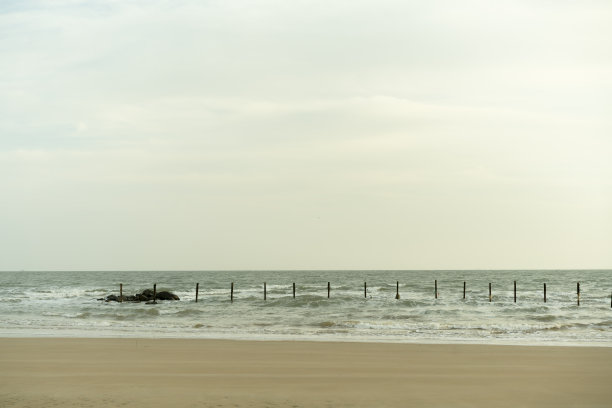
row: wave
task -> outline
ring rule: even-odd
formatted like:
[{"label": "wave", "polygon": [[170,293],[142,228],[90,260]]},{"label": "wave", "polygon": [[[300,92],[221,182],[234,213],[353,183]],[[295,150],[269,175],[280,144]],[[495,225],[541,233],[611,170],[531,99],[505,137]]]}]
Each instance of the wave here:
[{"label": "wave", "polygon": [[23,299],[15,298],[6,298],[4,299],[0,299],[0,303],[9,303],[13,304],[15,303],[19,303],[23,302]]},{"label": "wave", "polygon": [[531,315],[527,316],[528,319],[536,321],[545,322],[551,322],[556,321],[558,317],[554,315],[548,314],[544,314],[546,315]]},{"label": "wave", "polygon": [[166,314],[170,317],[198,317],[205,313],[202,309],[183,309],[176,312]]},{"label": "wave", "polygon": [[540,333],[551,332],[568,331],[574,329],[584,329],[589,327],[589,324],[577,323],[566,323],[562,324],[559,324],[551,326],[531,327],[524,330],[525,333]]},{"label": "wave", "polygon": [[612,320],[607,320],[593,324],[593,326],[598,328],[600,327],[604,328],[608,328],[612,329]]},{"label": "wave", "polygon": [[135,321],[143,319],[158,318],[161,314],[159,309],[154,307],[148,308],[129,308],[115,309],[104,311],[90,312],[86,314],[84,313],[82,318],[89,318],[97,320],[105,320],[107,319],[119,321]]}]

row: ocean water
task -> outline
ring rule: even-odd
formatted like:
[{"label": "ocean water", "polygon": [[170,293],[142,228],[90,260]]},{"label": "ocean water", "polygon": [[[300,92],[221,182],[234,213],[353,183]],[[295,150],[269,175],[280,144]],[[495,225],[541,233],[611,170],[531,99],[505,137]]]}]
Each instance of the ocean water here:
[{"label": "ocean water", "polygon": [[[515,271],[209,271],[51,272],[0,272],[0,337],[125,337],[351,341],[431,343],[494,343],[503,344],[612,346],[612,270]],[[104,302],[95,300],[110,294],[118,295],[120,282],[125,295],[136,293],[157,284],[157,291],[168,290],[177,294],[181,301],[161,301],[157,304]],[[580,282],[580,306],[577,305],[576,282]],[[513,300],[513,281],[517,281],[517,302]],[[199,301],[195,303],[196,282],[200,284]],[[234,282],[234,301],[230,301],[230,284]],[[400,300],[395,300],[396,282],[399,282]],[[267,283],[267,300],[263,299],[263,282]],[[543,298],[543,283],[547,284],[547,303]],[[438,284],[438,300],[434,292],[434,280]],[[464,280],[466,284],[466,300],[462,299]],[[296,285],[296,298],[291,294],[294,281]],[[489,283],[492,283],[492,298],[489,302]],[[331,288],[329,299],[327,293],[327,281]],[[364,297],[364,282],[368,283]]]}]

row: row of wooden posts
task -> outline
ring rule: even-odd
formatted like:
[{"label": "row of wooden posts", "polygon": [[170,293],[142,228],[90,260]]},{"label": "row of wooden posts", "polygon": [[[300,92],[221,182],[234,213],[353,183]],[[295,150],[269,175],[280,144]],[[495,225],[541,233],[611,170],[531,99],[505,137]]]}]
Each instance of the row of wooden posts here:
[{"label": "row of wooden posts", "polygon": [[[543,301],[547,303],[547,287],[545,282],[543,285]],[[234,299],[234,282],[231,282],[230,291],[230,299],[232,303]],[[434,282],[434,291],[435,299],[438,299],[439,294],[438,290],[437,279]],[[577,305],[580,306],[580,282],[577,282]],[[263,282],[263,296],[264,300],[267,300],[267,283]],[[395,299],[400,299],[399,288],[399,281],[396,281],[396,292]],[[517,282],[514,280],[514,304],[517,300]],[[196,304],[198,302],[199,288],[199,283],[196,283],[195,300]],[[331,290],[331,286],[330,282],[327,282],[327,298],[330,298]],[[489,302],[492,302],[492,284],[489,282]],[[153,302],[156,303],[156,283],[153,286]],[[294,281],[292,285],[293,298],[295,299],[296,295],[296,285]],[[463,299],[466,299],[466,283],[464,280],[463,285]],[[120,284],[120,301],[123,301],[123,284]],[[364,282],[364,297],[367,298],[367,282]],[[612,292],[611,295],[611,302],[610,306],[612,309]]]}]

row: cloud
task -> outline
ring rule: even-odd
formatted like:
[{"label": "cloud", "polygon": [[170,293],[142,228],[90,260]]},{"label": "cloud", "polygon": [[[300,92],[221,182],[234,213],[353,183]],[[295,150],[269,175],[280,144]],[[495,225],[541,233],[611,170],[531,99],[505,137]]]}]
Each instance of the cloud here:
[{"label": "cloud", "polygon": [[3,3],[0,74],[0,182],[4,188],[0,220],[8,232],[2,244],[11,250],[0,269],[13,268],[300,268],[317,267],[410,268],[606,266],[610,262],[612,187],[610,104],[611,34],[608,22],[612,10],[606,2],[401,2],[165,1],[30,1]]}]

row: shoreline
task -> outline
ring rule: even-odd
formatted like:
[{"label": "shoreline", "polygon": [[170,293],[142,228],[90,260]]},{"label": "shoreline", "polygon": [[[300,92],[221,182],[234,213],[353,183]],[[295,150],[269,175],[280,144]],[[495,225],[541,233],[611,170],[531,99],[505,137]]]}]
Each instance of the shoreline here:
[{"label": "shoreline", "polygon": [[158,335],[144,336],[140,334],[102,335],[94,336],[90,334],[69,336],[61,335],[36,335],[28,336],[21,333],[14,334],[0,333],[0,339],[52,339],[61,340],[78,339],[85,340],[89,339],[94,340],[106,339],[111,340],[131,339],[150,340],[181,340],[224,341],[257,342],[289,342],[322,343],[374,344],[415,345],[446,345],[451,346],[456,345],[526,347],[564,347],[587,348],[612,348],[612,342],[606,341],[587,341],[581,342],[540,340],[536,341],[508,341],[504,339],[484,339],[480,341],[469,339],[460,339],[456,340],[450,339],[439,340],[427,339],[402,340],[392,339],[378,339],[350,338],[333,335],[314,338],[283,336],[242,337],[236,336],[217,336],[203,337],[202,335],[162,336]]},{"label": "shoreline", "polygon": [[94,408],[124,406],[223,407],[353,407],[377,406],[386,407],[424,406],[433,407],[462,406],[477,407],[606,407],[612,398],[609,381],[612,376],[612,348],[600,347],[515,346],[471,344],[416,344],[304,341],[272,341],[136,338],[0,338],[0,405],[11,407],[89,406]]}]

